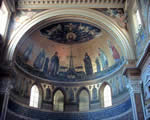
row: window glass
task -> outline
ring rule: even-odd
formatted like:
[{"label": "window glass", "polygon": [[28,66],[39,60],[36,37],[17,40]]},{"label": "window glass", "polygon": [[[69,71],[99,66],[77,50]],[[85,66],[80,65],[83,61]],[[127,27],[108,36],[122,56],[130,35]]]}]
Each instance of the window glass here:
[{"label": "window glass", "polygon": [[30,103],[31,108],[32,107],[34,107],[38,108],[39,98],[39,91],[37,86],[35,84],[31,89]]},{"label": "window glass", "polygon": [[107,107],[112,106],[112,102],[111,89],[109,85],[106,85],[104,89],[104,107]]}]

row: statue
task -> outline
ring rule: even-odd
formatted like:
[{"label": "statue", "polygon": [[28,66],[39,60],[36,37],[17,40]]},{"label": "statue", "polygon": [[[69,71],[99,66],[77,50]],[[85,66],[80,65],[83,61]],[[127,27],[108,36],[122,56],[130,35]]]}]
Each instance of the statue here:
[{"label": "statue", "polygon": [[41,69],[42,69],[44,63],[45,57],[45,53],[44,49],[42,49],[39,54],[36,58],[33,65],[35,68],[40,70]]},{"label": "statue", "polygon": [[101,68],[100,63],[98,58],[96,58],[95,62],[96,64],[97,72],[100,72],[101,70]]},{"label": "statue", "polygon": [[46,75],[48,73],[48,69],[49,59],[47,56],[45,62],[43,71]]},{"label": "statue", "polygon": [[85,67],[86,74],[89,75],[93,74],[93,70],[91,60],[89,56],[88,57],[88,53],[85,53],[84,63]]},{"label": "statue", "polygon": [[59,68],[59,61],[58,52],[54,52],[56,53],[53,55],[51,59],[50,70],[50,75],[52,76],[56,76]]},{"label": "statue", "polygon": [[51,92],[49,87],[47,88],[46,89],[46,100],[49,100],[51,97]]},{"label": "statue", "polygon": [[103,70],[105,70],[108,66],[108,61],[106,56],[104,52],[105,51],[102,51],[99,47],[99,54],[102,66]]}]

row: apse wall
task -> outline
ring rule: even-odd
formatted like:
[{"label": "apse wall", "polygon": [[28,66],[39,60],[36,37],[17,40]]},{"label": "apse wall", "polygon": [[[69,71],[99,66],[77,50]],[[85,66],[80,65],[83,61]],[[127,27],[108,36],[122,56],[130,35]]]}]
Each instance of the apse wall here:
[{"label": "apse wall", "polygon": [[[127,88],[128,81],[126,77],[122,75],[123,68],[126,62],[126,56],[120,41],[112,35],[108,29],[106,31],[104,28],[90,20],[81,19],[82,20],[77,19],[75,20],[71,18],[67,19],[65,18],[51,22],[46,24],[41,22],[40,27],[36,27],[39,29],[30,30],[22,36],[21,40],[18,43],[13,56],[14,70],[17,74],[17,78],[10,96],[7,119],[13,118],[14,119],[29,119],[52,120],[81,120],[90,119],[95,120],[108,119],[106,120],[132,119],[131,103]],[[35,88],[38,94],[36,105],[32,104],[32,89]],[[106,107],[105,96],[105,90],[106,86],[109,90],[109,105]]]},{"label": "apse wall", "polygon": [[[120,119],[127,119],[132,120],[131,103],[129,95],[127,91],[126,84],[127,86],[127,81],[126,77],[122,76],[122,73],[123,67],[113,73],[101,78],[89,81],[75,82],[71,82],[67,83],[63,82],[58,82],[45,79],[37,77],[22,70],[18,67],[16,67],[16,71],[18,75],[18,78],[16,82],[15,87],[12,92],[10,98],[7,116],[7,119],[14,118],[14,120],[17,119],[39,119],[43,120],[48,119],[57,120],[66,120],[66,115],[68,118],[68,120],[77,120],[82,119],[80,120],[90,119],[90,118],[94,120],[109,119],[119,120]],[[102,89],[106,84],[110,85],[112,93],[112,106],[104,108],[102,101],[103,97],[101,97],[101,92],[103,91]],[[38,108],[34,108],[29,106],[30,99],[31,93],[31,89],[33,85],[37,85],[39,89],[41,98],[40,99],[40,104]],[[55,93],[60,90],[63,93],[64,97],[64,107],[63,111],[55,111],[54,108],[54,97]],[[82,111],[80,111],[79,106],[80,93],[85,90],[88,94],[86,95],[89,96],[89,109]],[[48,93],[47,90],[51,90]],[[50,119],[49,116],[53,117]]]}]

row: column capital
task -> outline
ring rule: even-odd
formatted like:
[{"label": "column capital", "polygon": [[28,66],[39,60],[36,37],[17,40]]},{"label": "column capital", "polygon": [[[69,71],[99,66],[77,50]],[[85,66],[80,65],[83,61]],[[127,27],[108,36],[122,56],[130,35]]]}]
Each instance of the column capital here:
[{"label": "column capital", "polygon": [[142,84],[141,80],[137,79],[139,80],[129,80],[129,82],[127,86],[127,88],[128,88],[130,93],[141,93],[141,84]]},{"label": "column capital", "polygon": [[0,85],[1,83],[0,88],[0,93],[9,93],[9,91],[13,88],[12,79],[10,78],[6,78],[1,80],[0,81]]},{"label": "column capital", "polygon": [[8,62],[3,62],[0,66],[0,93],[8,93],[10,90],[11,88],[12,90],[13,86],[16,76],[16,74],[13,69],[12,62],[10,62],[6,61]]}]

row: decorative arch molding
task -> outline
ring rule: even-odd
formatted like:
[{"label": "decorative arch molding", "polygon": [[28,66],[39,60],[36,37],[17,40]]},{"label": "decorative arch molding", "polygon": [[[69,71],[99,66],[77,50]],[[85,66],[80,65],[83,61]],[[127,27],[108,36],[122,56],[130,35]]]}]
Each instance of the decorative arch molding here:
[{"label": "decorative arch molding", "polygon": [[58,87],[54,89],[52,93],[52,95],[53,97],[55,93],[59,90],[63,93],[64,97],[66,97],[66,92],[64,88]]},{"label": "decorative arch molding", "polygon": [[63,106],[62,112],[63,111],[65,110],[65,106],[66,96],[65,90],[61,88],[56,88],[53,92],[52,98],[53,104],[53,110],[55,110],[55,105],[54,107],[55,101],[54,103],[55,99],[55,94],[59,91],[62,93],[63,97],[63,103],[64,101]]},{"label": "decorative arch molding", "polygon": [[81,87],[77,92],[76,96],[77,100],[77,105],[79,102],[79,98],[80,94],[82,91],[83,90],[84,90],[88,93],[89,97],[89,104],[91,101],[91,96],[89,91],[88,88],[84,87]]},{"label": "decorative arch molding", "polygon": [[[91,96],[89,91],[88,88],[84,87],[81,87],[78,91],[76,96],[77,100],[77,104],[79,112],[80,111],[85,111],[90,110],[91,106],[90,105],[91,100]],[[81,103],[80,99],[81,101],[80,94],[83,92],[85,91],[88,95],[87,98],[89,99],[86,99],[86,105],[84,101],[84,105],[83,106],[83,102]],[[81,97],[85,99],[85,94],[84,97]],[[86,107],[82,107],[84,106],[88,106]]]},{"label": "decorative arch molding", "polygon": [[46,25],[51,22],[59,20],[73,19],[82,20],[95,24],[100,27],[104,29],[114,37],[114,39],[120,44],[118,45],[122,47],[122,52],[124,55],[126,59],[135,59],[135,55],[131,45],[130,43],[131,43],[128,33],[117,24],[116,21],[113,20],[109,17],[97,11],[90,9],[69,9],[65,8],[67,9],[53,9],[44,11],[37,14],[30,19],[24,22],[14,33],[10,38],[10,40],[7,47],[6,59],[11,60],[13,60],[14,52],[15,54],[15,49],[20,41],[24,41],[33,31],[39,28],[44,25]]},{"label": "decorative arch molding", "polygon": [[101,107],[104,107],[104,89],[106,85],[110,85],[109,86],[111,90],[111,96],[112,94],[112,89],[111,85],[107,82],[106,82],[102,83],[102,84],[99,89],[99,95],[100,103]]},{"label": "decorative arch molding", "polygon": [[44,96],[43,91],[41,84],[37,83],[33,83],[30,87],[29,89],[30,91],[30,97],[31,95],[31,90],[34,85],[36,85],[39,91],[39,103],[38,107],[41,108],[42,106],[43,96],[44,98],[43,94]]},{"label": "decorative arch molding", "polygon": [[60,87],[56,88],[55,88],[52,93],[52,101],[54,101],[54,96],[57,91],[60,90],[64,96],[64,103],[65,105],[66,97],[66,93],[65,89],[64,89]]}]

